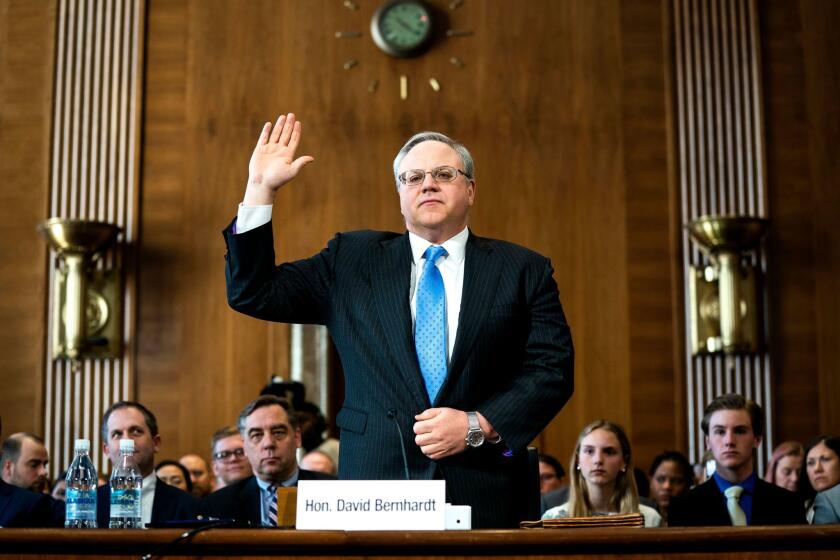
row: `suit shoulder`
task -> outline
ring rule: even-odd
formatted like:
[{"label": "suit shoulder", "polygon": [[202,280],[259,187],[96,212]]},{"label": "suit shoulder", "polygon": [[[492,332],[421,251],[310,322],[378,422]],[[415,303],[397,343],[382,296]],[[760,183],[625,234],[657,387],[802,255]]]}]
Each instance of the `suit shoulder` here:
[{"label": "suit shoulder", "polygon": [[164,482],[160,478],[156,482],[156,492],[158,493],[166,499],[181,502],[195,504],[198,500],[192,495],[176,487],[170,485]]},{"label": "suit shoulder", "polygon": [[207,495],[201,500],[202,504],[210,504],[227,502],[234,499],[239,494],[246,489],[254,478],[255,477],[251,476],[219,489]]},{"label": "suit shoulder", "polygon": [[550,262],[549,258],[529,248],[512,242],[491,238],[487,238],[475,235],[471,235],[470,239],[477,247],[497,253],[514,262],[546,264]]},{"label": "suit shoulder", "polygon": [[298,480],[337,480],[336,476],[324,473],[306,470],[304,469],[299,469]]},{"label": "suit shoulder", "polygon": [[369,244],[389,241],[395,239],[403,237],[405,234],[385,231],[367,230],[353,230],[355,231],[340,232],[335,234],[333,240],[339,240],[344,244]]}]

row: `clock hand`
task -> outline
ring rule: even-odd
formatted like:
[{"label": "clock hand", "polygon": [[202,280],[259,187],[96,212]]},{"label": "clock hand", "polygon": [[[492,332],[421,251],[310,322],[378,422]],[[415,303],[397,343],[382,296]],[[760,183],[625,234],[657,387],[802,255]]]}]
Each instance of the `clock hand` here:
[{"label": "clock hand", "polygon": [[403,27],[409,31],[414,32],[415,30],[406,22],[400,18],[396,18],[396,21]]}]

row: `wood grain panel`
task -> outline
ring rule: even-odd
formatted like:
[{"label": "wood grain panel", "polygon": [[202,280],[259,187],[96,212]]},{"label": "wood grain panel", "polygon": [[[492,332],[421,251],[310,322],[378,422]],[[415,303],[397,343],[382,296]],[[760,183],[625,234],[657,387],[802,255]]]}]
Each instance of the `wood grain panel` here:
[{"label": "wood grain panel", "polygon": [[838,77],[840,70],[836,55],[838,45],[830,26],[840,20],[837,7],[831,3],[816,2],[784,3],[762,2],[763,54],[766,69],[764,80],[767,120],[768,173],[771,215],[774,225],[771,243],[773,274],[770,286],[770,307],[773,318],[773,354],[778,373],[776,388],[776,418],[782,439],[806,440],[818,433],[840,433],[840,419],[837,414],[840,389],[837,384],[840,336],[835,319],[839,310],[836,287],[840,278],[838,259],[840,236],[835,226],[840,178],[833,147],[840,141],[838,137]]},{"label": "wood grain panel", "polygon": [[0,179],[0,253],[4,262],[0,268],[0,395],[0,409],[4,436],[19,431],[43,432],[43,379],[45,338],[47,247],[34,228],[44,217],[48,203],[51,110],[53,95],[54,36],[56,12],[55,1],[36,2],[0,0]]}]

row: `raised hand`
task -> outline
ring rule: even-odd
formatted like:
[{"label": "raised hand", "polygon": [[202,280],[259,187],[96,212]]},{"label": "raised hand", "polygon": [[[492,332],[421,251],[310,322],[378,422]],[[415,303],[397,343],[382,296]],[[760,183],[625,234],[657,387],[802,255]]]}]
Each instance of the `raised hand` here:
[{"label": "raised hand", "polygon": [[249,178],[243,203],[248,206],[272,204],[277,191],[296,176],[302,167],[315,159],[310,156],[301,156],[295,160],[295,155],[301,136],[301,122],[296,120],[294,114],[290,113],[279,117],[273,128],[270,122],[265,123],[249,163]]}]

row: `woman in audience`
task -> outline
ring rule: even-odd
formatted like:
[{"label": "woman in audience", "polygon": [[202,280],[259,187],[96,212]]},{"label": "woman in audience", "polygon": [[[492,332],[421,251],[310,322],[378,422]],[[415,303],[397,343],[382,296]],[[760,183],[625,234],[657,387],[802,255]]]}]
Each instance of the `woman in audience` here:
[{"label": "woman in audience", "polygon": [[805,462],[803,466],[803,472],[799,477],[801,492],[805,500],[806,516],[809,523],[813,522],[814,511],[813,506],[816,493],[822,492],[840,484],[840,437],[832,437],[821,435],[811,441],[805,449]]},{"label": "woman in audience", "polygon": [[672,498],[679,496],[685,493],[691,488],[693,480],[693,467],[684,455],[676,451],[666,451],[654,458],[650,468],[651,488],[650,497],[656,501],[662,520],[661,526],[667,526],[667,519],[668,507]]},{"label": "woman in audience", "polygon": [[175,461],[169,460],[159,462],[155,469],[155,472],[158,478],[167,484],[178,488],[188,493],[192,494],[192,484],[188,470],[181,464]]},{"label": "woman in audience", "polygon": [[793,441],[790,441],[779,444],[775,449],[769,462],[764,479],[769,482],[793,492],[797,492],[799,477],[804,457],[804,450],[800,443]]},{"label": "woman in audience", "polygon": [[642,513],[646,527],[659,527],[661,518],[655,509],[639,504],[639,498],[633,474],[633,464],[629,440],[620,426],[607,420],[598,420],[585,427],[579,436],[575,450],[570,460],[569,475],[571,480],[569,501],[545,512],[543,519],[566,517],[581,517],[617,514]]}]

